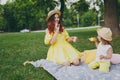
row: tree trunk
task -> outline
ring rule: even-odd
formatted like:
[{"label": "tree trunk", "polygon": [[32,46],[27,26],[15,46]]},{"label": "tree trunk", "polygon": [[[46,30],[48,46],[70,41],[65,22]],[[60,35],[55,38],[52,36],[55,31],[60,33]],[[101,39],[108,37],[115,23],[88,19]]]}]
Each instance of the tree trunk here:
[{"label": "tree trunk", "polygon": [[119,24],[118,11],[118,0],[104,0],[104,11],[105,9],[104,13],[105,17],[104,15],[105,27],[108,27],[112,30],[113,36],[120,36],[120,29]]},{"label": "tree trunk", "polygon": [[62,21],[63,14],[65,5],[65,0],[60,0],[61,4],[61,8],[60,9],[61,13],[61,17],[60,20]]}]

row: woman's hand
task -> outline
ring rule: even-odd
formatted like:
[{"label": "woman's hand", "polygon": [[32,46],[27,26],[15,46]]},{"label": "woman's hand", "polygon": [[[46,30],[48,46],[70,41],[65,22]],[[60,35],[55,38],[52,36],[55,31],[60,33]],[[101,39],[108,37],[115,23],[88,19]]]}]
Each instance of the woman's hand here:
[{"label": "woman's hand", "polygon": [[55,24],[55,30],[56,30],[50,42],[50,44],[54,44],[59,33],[60,24]]},{"label": "woman's hand", "polygon": [[55,29],[58,33],[59,32],[60,24],[56,23],[55,25]]},{"label": "woman's hand", "polygon": [[71,38],[73,42],[75,42],[79,39],[75,36],[72,36]]},{"label": "woman's hand", "polygon": [[73,36],[69,37],[68,39],[65,39],[69,42],[73,41],[74,42],[75,42],[79,39],[75,36]]}]

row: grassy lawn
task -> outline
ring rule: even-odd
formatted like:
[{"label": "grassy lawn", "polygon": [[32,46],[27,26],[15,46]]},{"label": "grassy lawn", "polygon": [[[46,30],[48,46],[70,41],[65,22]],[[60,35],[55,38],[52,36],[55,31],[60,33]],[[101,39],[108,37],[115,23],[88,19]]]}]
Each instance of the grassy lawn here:
[{"label": "grassy lawn", "polygon": [[[20,33],[0,34],[0,80],[54,80],[54,78],[47,72],[41,68],[36,68],[31,65],[29,65],[23,66],[23,62],[27,60],[31,60],[36,61],[36,60],[46,58],[48,47],[49,49],[49,46],[44,44],[44,37],[45,33],[43,32],[39,32],[37,33]],[[85,30],[81,30],[69,31],[69,33],[72,37],[74,35],[78,37],[79,38],[78,42],[74,43],[70,43],[81,52],[88,49],[94,49],[95,47],[94,43],[89,41],[88,38],[97,35],[96,33],[96,29],[89,29]],[[112,42],[113,48],[115,53],[120,53],[120,37],[114,37]]]}]

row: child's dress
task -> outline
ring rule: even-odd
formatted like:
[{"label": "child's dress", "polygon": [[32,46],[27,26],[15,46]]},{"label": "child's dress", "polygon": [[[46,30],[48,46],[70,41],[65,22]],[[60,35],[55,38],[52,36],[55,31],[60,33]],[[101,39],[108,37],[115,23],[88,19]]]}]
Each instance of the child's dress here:
[{"label": "child's dress", "polygon": [[106,56],[107,54],[108,49],[113,47],[110,46],[112,45],[103,45],[101,42],[98,44],[96,56],[96,60],[92,62],[88,65],[88,67],[93,69],[99,67],[99,71],[102,72],[108,72],[109,71],[110,63],[110,59],[100,59],[100,55]]},{"label": "child's dress", "polygon": [[[70,43],[65,40],[70,37],[69,36],[69,35],[65,29],[62,33],[59,33],[54,44],[51,45],[48,51],[47,56],[47,60],[54,62],[58,64],[62,64],[62,63],[70,61],[68,62],[72,63],[74,59],[79,58],[79,60],[82,56],[82,53],[81,53],[73,47]],[[45,44],[50,44],[50,41],[53,35],[48,33],[45,35],[44,43],[45,41]]]}]

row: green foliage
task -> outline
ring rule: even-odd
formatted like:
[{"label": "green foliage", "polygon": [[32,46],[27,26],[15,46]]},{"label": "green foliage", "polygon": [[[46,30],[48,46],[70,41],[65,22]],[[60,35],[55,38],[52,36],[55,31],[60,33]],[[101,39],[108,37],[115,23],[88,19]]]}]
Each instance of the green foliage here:
[{"label": "green foliage", "polygon": [[[74,25],[75,26],[79,26],[77,27],[82,26],[79,24],[81,24],[80,20],[81,22],[81,16],[85,14],[85,13],[89,11],[89,5],[85,0],[81,0],[75,3],[71,6],[72,14],[72,21]],[[79,18],[78,17],[79,14]],[[79,19],[79,21],[77,20]]]},{"label": "green foliage", "polygon": [[85,0],[81,0],[77,2],[72,5],[71,8],[72,10],[80,14],[83,14],[88,11],[89,5]]},{"label": "green foliage", "polygon": [[[31,30],[41,30],[46,28],[46,18],[47,14],[50,10],[54,9],[56,5],[54,0],[14,0],[11,2],[6,2],[8,3],[4,5],[0,5],[0,29],[6,31],[10,32],[13,31],[13,32],[20,31],[22,29],[27,28]],[[80,26],[89,26],[96,25],[97,23],[97,12],[93,9],[95,11],[89,11],[89,4],[91,3],[87,3],[86,0],[79,0],[79,1],[73,4],[70,9],[66,9],[66,7],[64,7],[63,17],[64,25],[68,27],[78,26],[78,22],[79,24],[80,22]],[[91,2],[94,2],[94,4],[99,5],[100,3],[100,7],[101,15],[100,19],[103,20],[104,18],[104,4],[101,4],[101,2],[98,0],[96,2],[91,0]],[[120,13],[120,0],[118,0],[118,13]],[[77,15],[79,15],[79,22],[77,20]],[[63,1],[64,3],[64,0],[60,0],[58,1]],[[120,19],[120,14],[118,14],[119,16]]]},{"label": "green foliage", "polygon": [[119,24],[120,22],[120,0],[118,0],[118,10],[119,20]]},{"label": "green foliage", "polygon": [[77,17],[78,14],[80,18],[80,16],[84,15],[84,12],[85,14],[88,10],[89,5],[88,2],[87,4],[85,0],[81,0],[77,2],[73,4],[72,4],[70,9],[67,9],[65,8],[63,16],[64,15],[63,17],[64,21],[64,25],[68,27],[74,27],[79,25],[77,24],[80,23],[80,19],[79,17],[79,22],[78,23]]},{"label": "green foliage", "polygon": [[100,7],[101,17],[100,15],[100,20],[104,20],[104,4],[101,4]]},{"label": "green foliage", "polygon": [[[47,13],[51,10],[55,8],[55,2],[52,0],[15,0],[12,2],[10,2],[4,5],[3,6],[3,18],[6,20],[5,31],[20,31],[22,29],[27,28],[31,30],[45,29],[46,27],[46,19]],[[88,4],[84,1],[86,0],[83,0],[78,2],[74,4],[73,4],[72,8],[68,10],[66,9],[64,10],[63,17],[65,26],[69,26],[70,27],[75,26],[77,25],[76,14],[83,14],[83,13],[88,11]],[[74,12],[76,11],[80,13],[78,13]]]},{"label": "green foliage", "polygon": [[7,21],[8,25],[9,26],[7,26],[5,31],[15,31],[16,29],[17,21],[15,20],[14,13],[14,8],[15,10],[14,4],[10,3],[3,6],[3,16],[6,21]]},{"label": "green foliage", "polygon": [[6,29],[7,24],[6,20],[3,18],[4,17],[0,15],[0,32],[1,30],[4,31],[5,27]]},{"label": "green foliage", "polygon": [[82,14],[81,21],[81,26],[92,26],[93,24],[93,26],[97,24],[97,14],[96,13],[92,11],[90,11],[86,12],[83,16]]},{"label": "green foliage", "polygon": [[[71,27],[73,24],[73,20],[72,22],[73,18],[72,20],[73,16],[71,16],[72,12],[70,9],[66,9],[65,8],[64,12],[63,16],[64,14],[63,18],[64,26],[69,27]],[[67,15],[67,16],[66,17],[66,15]]]},{"label": "green foliage", "polygon": [[31,30],[32,28],[32,30],[45,29],[45,27],[46,19],[45,19],[47,15],[46,13],[48,13],[48,11],[54,9],[55,5],[53,0],[48,0],[50,1],[46,0],[15,0],[15,1],[8,3],[3,6],[3,12],[4,10],[3,16],[6,20],[8,24],[9,25],[5,28],[7,32],[8,31],[20,31],[22,29],[27,28]]}]

